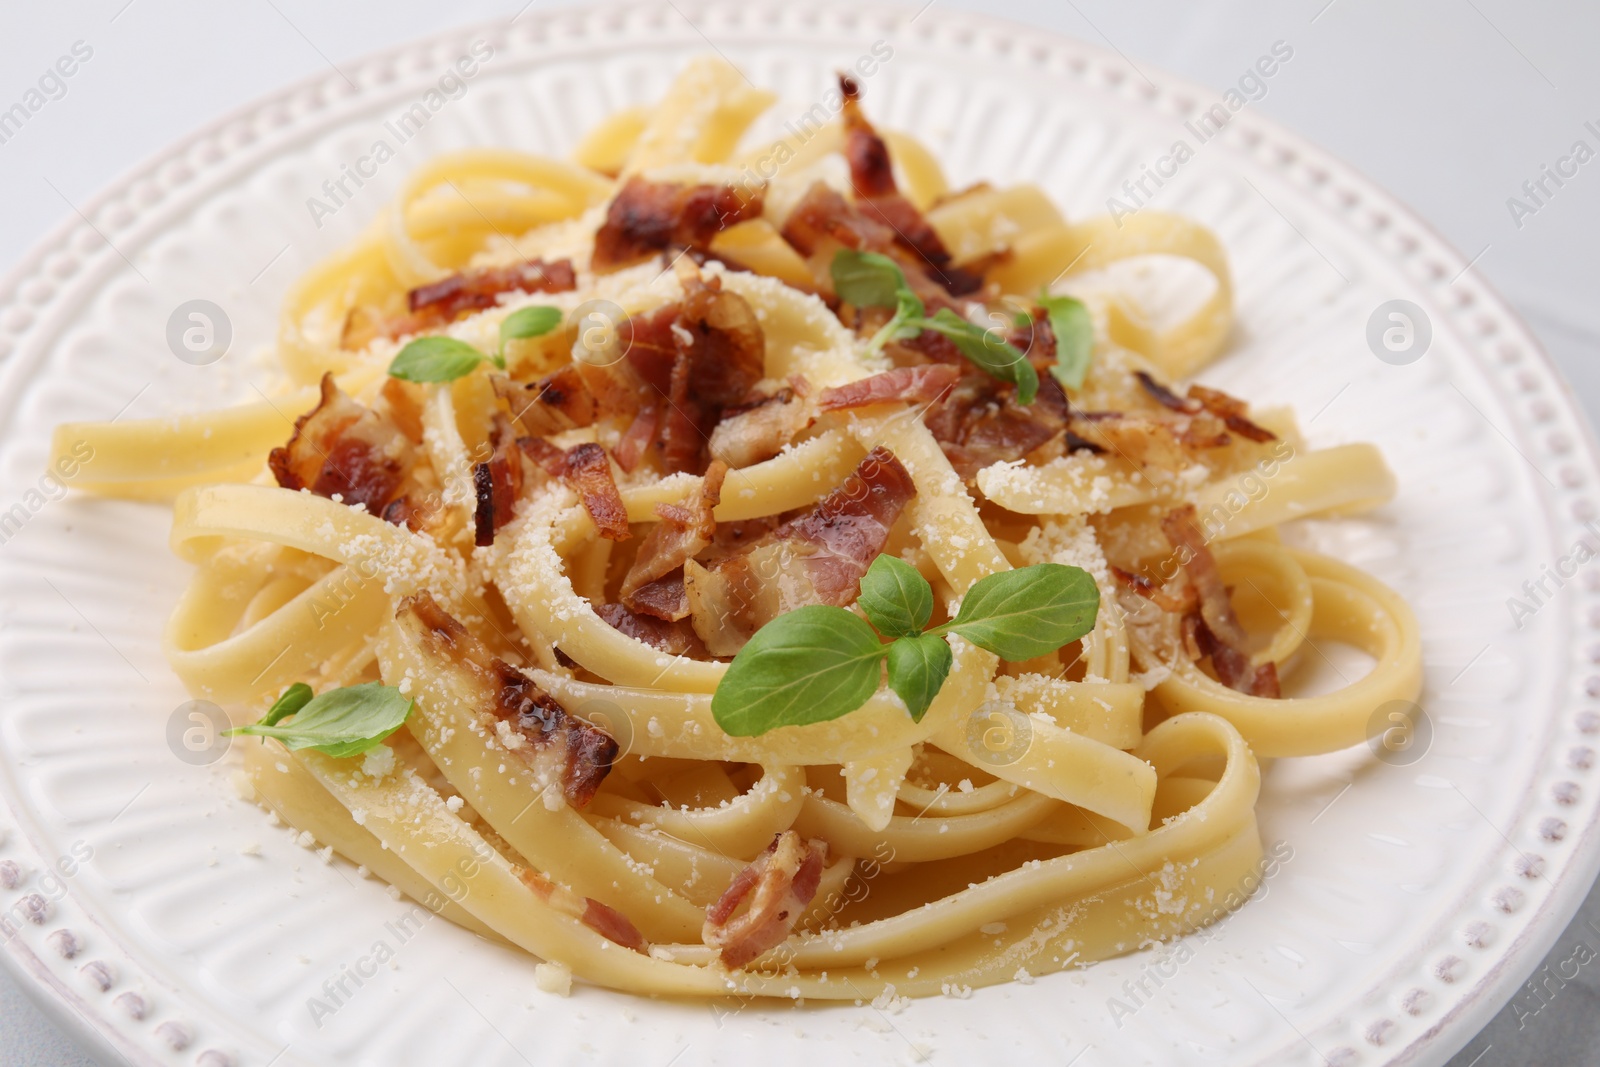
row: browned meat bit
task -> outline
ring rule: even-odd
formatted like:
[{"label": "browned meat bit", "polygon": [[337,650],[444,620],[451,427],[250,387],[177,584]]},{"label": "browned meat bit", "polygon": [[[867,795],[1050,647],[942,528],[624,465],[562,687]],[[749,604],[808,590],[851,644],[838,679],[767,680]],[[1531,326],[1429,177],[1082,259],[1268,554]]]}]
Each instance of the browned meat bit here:
[{"label": "browned meat bit", "polygon": [[[735,877],[729,887],[708,910],[702,934],[705,944],[719,951],[720,961],[730,970],[743,967],[785,940],[806,910],[817,892],[828,850],[827,842],[819,839],[804,840],[792,829],[778,834],[762,854]],[[748,898],[748,905],[742,914],[735,914]]]},{"label": "browned meat bit", "polygon": [[887,542],[890,530],[917,491],[909,473],[893,453],[880,445],[865,457],[854,472],[811,511],[781,525],[774,533],[775,539],[793,542],[802,554],[803,569],[820,603],[844,606],[853,603],[859,593],[861,578]]},{"label": "browned meat bit", "polygon": [[699,473],[705,469],[710,435],[726,411],[747,403],[765,371],[765,336],[752,308],[740,295],[722,289],[719,277],[703,277],[689,264],[679,270],[685,293],[683,301],[628,319],[619,330],[627,350],[627,361],[648,387],[646,394],[658,413],[655,442],[663,468],[669,473],[684,471]]},{"label": "browned meat bit", "polygon": [[683,619],[690,614],[682,571],[685,563],[712,543],[716,530],[713,512],[720,500],[721,489],[728,469],[720,460],[713,460],[694,498],[688,505],[658,504],[655,509],[659,519],[643,540],[633,563],[623,580],[619,591],[622,602],[630,611],[673,622]]},{"label": "browned meat bit", "polygon": [[411,290],[408,295],[408,309],[414,314],[434,315],[446,323],[464,312],[480,311],[496,305],[500,296],[508,292],[542,292],[551,293],[573,291],[576,286],[575,272],[570,261],[565,259],[548,263],[539,258],[503,267],[491,267],[464,271]]},{"label": "browned meat bit", "polygon": [[524,460],[530,460],[551,477],[565,480],[579,496],[601,536],[614,541],[627,540],[631,535],[625,507],[603,446],[587,441],[564,451],[541,437],[513,437],[506,417],[497,415],[490,442],[494,450],[489,460],[474,466],[474,484],[476,495],[475,544],[492,545],[495,533],[512,519],[516,505],[530,476]]},{"label": "browned meat bit", "polygon": [[648,952],[649,944],[631,921],[619,911],[590,897],[582,897],[534,869],[517,867],[516,872],[520,880],[534,893],[559,911],[580,922],[605,938],[625,948],[642,953]]},{"label": "browned meat bit", "polygon": [[668,621],[645,614],[636,614],[620,603],[608,603],[595,608],[597,615],[609,625],[626,635],[669,655],[681,655],[696,659],[706,659],[709,653],[686,620]]},{"label": "browned meat bit", "polygon": [[[289,442],[269,453],[268,464],[279,485],[287,489],[308,490],[317,495],[364,507],[371,514],[388,518],[390,505],[400,501],[417,461],[414,442],[396,422],[410,395],[402,391],[393,394],[386,389],[373,410],[356,402],[338,388],[331,374],[322,376],[318,406],[296,420]],[[396,513],[413,514],[409,505],[403,505]]]},{"label": "browned meat bit", "polygon": [[1181,398],[1144,371],[1137,371],[1136,376],[1147,393],[1165,408],[1190,416],[1206,413],[1222,422],[1227,429],[1254,442],[1275,441],[1276,435],[1248,419],[1246,415],[1248,408],[1244,402],[1224,392],[1195,384],[1189,387],[1187,397]]},{"label": "browned meat bit", "polygon": [[707,184],[692,185],[651,181],[636,176],[628,180],[609,206],[605,221],[596,234],[591,267],[597,271],[610,271],[648,259],[652,255],[675,248],[706,249],[716,234],[738,223],[761,216],[764,204],[764,190]]},{"label": "browned meat bit", "polygon": [[411,290],[407,296],[407,313],[386,317],[367,308],[355,308],[347,315],[340,344],[345,349],[361,349],[378,337],[395,338],[439,328],[462,315],[495,306],[502,294],[509,292],[567,292],[576,288],[576,278],[571,262],[565,259],[552,262],[533,259],[507,266],[466,270]]},{"label": "browned meat bit", "polygon": [[[713,430],[708,445],[710,452],[733,468],[743,468],[776,456],[815,420],[802,393],[791,386],[747,403],[724,409],[722,417]],[[805,379],[797,379],[803,386]]]},{"label": "browned meat bit", "polygon": [[730,529],[703,563],[691,559],[684,567],[685,592],[693,628],[713,656],[735,655],[758,629],[778,615],[804,605],[820,603],[847,606],[858,597],[861,577],[888,541],[889,532],[917,491],[907,470],[890,451],[879,447],[837,488],[815,506],[766,533],[752,529],[746,537]]},{"label": "browned meat bit", "polygon": [[568,715],[563,707],[517,668],[499,659],[426,593],[402,600],[396,613],[397,623],[429,665],[430,676],[444,680],[472,710],[486,731],[531,768],[537,785],[558,784],[569,803],[580,809],[589,803],[619,753],[616,741],[603,731]]},{"label": "browned meat bit", "polygon": [[1228,593],[1214,559],[1198,526],[1194,505],[1185,505],[1166,514],[1161,521],[1162,529],[1178,554],[1178,560],[1198,599],[1199,611],[1185,618],[1186,634],[1192,638],[1200,656],[1210,656],[1219,680],[1229,688],[1253,696],[1277,698],[1281,695],[1276,666],[1271,662],[1252,667],[1245,634],[1234,613]]},{"label": "browned meat bit", "polygon": [[1068,446],[1084,444],[1075,436],[1067,440],[1073,417],[1065,394],[1052,375],[1040,374],[1038,392],[1033,403],[1024,407],[1016,402],[1015,387],[998,381],[981,372],[965,371],[950,393],[924,415],[924,421],[959,474],[970,481],[980,469],[995,463],[1016,461],[1060,438]]},{"label": "browned meat bit", "polygon": [[946,396],[962,376],[961,368],[948,364],[929,364],[898,368],[825,390],[819,395],[818,408],[823,411],[842,410],[893,402],[930,404]]},{"label": "browned meat bit", "polygon": [[863,214],[889,228],[902,247],[920,259],[924,270],[951,295],[962,295],[976,291],[982,284],[982,277],[950,267],[951,255],[925,216],[900,193],[897,186],[887,145],[865,116],[860,106],[859,85],[847,75],[840,75],[840,88],[844,97],[845,155],[850,168],[857,206]]}]

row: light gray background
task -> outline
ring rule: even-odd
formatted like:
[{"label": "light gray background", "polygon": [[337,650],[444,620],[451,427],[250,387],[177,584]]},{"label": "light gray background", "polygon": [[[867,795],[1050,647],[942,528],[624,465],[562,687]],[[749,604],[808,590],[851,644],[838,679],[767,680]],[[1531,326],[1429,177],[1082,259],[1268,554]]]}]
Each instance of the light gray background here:
[{"label": "light gray background", "polygon": [[[978,10],[1111,46],[1134,64],[1160,67],[1219,90],[1235,81],[1268,43],[1281,38],[1294,44],[1295,59],[1255,107],[1344,158],[1406,201],[1464,253],[1521,310],[1562,368],[1592,420],[1600,411],[1600,246],[1600,159],[1592,160],[1518,227],[1506,202],[1580,138],[1600,147],[1583,122],[1600,123],[1600,5],[1588,0],[1238,0],[931,0],[942,6]],[[81,39],[94,49],[93,59],[68,81],[68,93],[39,111],[0,151],[0,270],[9,269],[33,242],[118,175],[186,133],[263,94],[343,61],[459,23],[517,17],[524,0],[231,0],[97,0],[91,3],[5,2],[0,17],[0,111],[17,101],[45,69]],[[1600,971],[1590,966],[1540,1004],[1525,990],[1451,1064],[1600,1064]],[[0,971],[0,1066],[27,1067],[89,1064],[83,1053],[33,1008],[8,975]],[[1549,962],[1571,958],[1580,941],[1600,954],[1600,893],[1595,893],[1552,951]],[[557,6],[563,0],[534,0],[531,11]]]}]

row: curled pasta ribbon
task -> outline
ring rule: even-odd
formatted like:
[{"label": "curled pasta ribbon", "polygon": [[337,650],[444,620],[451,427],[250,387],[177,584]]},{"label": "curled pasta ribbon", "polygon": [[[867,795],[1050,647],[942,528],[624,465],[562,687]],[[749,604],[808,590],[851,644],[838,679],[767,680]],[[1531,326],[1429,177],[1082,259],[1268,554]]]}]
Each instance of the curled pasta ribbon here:
[{"label": "curled pasta ribbon", "polygon": [[[1285,658],[1303,643],[1314,646],[1316,639],[1331,639],[1361,649],[1376,661],[1368,674],[1327,695],[1270,699],[1249,696],[1224,687],[1187,660],[1175,664],[1169,677],[1156,686],[1153,694],[1170,712],[1206,711],[1220,716],[1234,725],[1259,755],[1267,757],[1300,756],[1339,750],[1365,741],[1373,712],[1391,700],[1414,701],[1421,691],[1422,678],[1420,633],[1413,613],[1403,599],[1365,572],[1317,554],[1260,543],[1247,550],[1258,559],[1269,556],[1280,573],[1299,567],[1305,578],[1287,578],[1288,614],[1268,653],[1275,659]],[[1306,589],[1309,593],[1309,625],[1303,624]],[[1241,560],[1237,549],[1230,562]]]},{"label": "curled pasta ribbon", "polygon": [[1147,356],[1168,378],[1186,378],[1217,356],[1226,340],[1233,322],[1232,282],[1224,248],[1210,231],[1189,218],[1145,209],[1124,217],[1098,216],[1069,224],[1037,187],[1025,185],[1002,190],[984,189],[959,196],[932,210],[928,218],[961,264],[1005,253],[987,273],[1006,293],[1034,293],[1080,274],[1138,256],[1167,255],[1193,260],[1209,272],[1215,282],[1205,300],[1183,320],[1159,330],[1147,321],[1141,310],[1122,297],[1108,305],[1108,339]]}]

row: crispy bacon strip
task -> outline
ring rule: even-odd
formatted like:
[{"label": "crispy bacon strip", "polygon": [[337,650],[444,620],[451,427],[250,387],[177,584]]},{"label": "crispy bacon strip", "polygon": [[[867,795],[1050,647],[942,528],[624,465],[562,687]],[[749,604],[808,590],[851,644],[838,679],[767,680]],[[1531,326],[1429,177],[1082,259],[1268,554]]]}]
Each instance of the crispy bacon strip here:
[{"label": "crispy bacon strip", "polygon": [[1261,442],[1275,440],[1276,435],[1247,418],[1248,407],[1244,402],[1224,392],[1196,384],[1189,387],[1187,397],[1179,397],[1144,371],[1136,371],[1136,376],[1147,393],[1165,408],[1187,415],[1197,415],[1204,412],[1222,421],[1226,428],[1252,441]]},{"label": "crispy bacon strip", "polygon": [[977,471],[994,463],[1016,461],[1068,432],[1072,417],[1065,394],[1054,378],[1047,374],[1040,375],[1038,392],[1033,403],[1025,407],[1016,403],[1014,387],[1000,383],[980,371],[965,372],[948,395],[925,414],[924,421],[962,478],[972,480]]},{"label": "crispy bacon strip", "polygon": [[[792,829],[777,834],[764,852],[736,876],[723,894],[708,910],[702,933],[704,944],[718,950],[721,962],[729,969],[741,968],[786,939],[815,896],[829,848],[822,839],[804,840]],[[736,917],[735,912],[749,899],[748,909]]]},{"label": "crispy bacon strip", "polygon": [[530,799],[544,783],[558,783],[568,802],[580,810],[593,797],[618,754],[618,743],[603,731],[568,715],[563,707],[515,667],[497,658],[427,593],[402,599],[395,617],[402,634],[429,664],[430,672],[472,708],[486,731],[533,770]]},{"label": "crispy bacon strip", "polygon": [[1276,435],[1250,420],[1246,415],[1248,408],[1244,402],[1221,391],[1198,385],[1191,385],[1188,390],[1188,396],[1225,423],[1228,429],[1252,441],[1261,442],[1276,440]]},{"label": "crispy bacon strip", "polygon": [[1196,603],[1191,586],[1187,591],[1188,595],[1181,597],[1175,596],[1153,582],[1146,576],[1111,565],[1110,570],[1113,576],[1119,583],[1168,612],[1184,612],[1192,610]]},{"label": "crispy bacon strip", "polygon": [[549,263],[537,258],[508,266],[482,268],[460,272],[408,292],[408,309],[414,314],[425,314],[447,322],[464,312],[479,311],[496,305],[501,295],[508,292],[542,292],[551,293],[573,291],[577,284],[571,260],[564,259]]},{"label": "crispy bacon strip", "polygon": [[843,115],[845,130],[844,154],[849,164],[857,205],[864,214],[879,221],[893,230],[900,243],[923,260],[930,274],[955,296],[971,292],[981,286],[982,278],[950,269],[951,255],[927,219],[898,190],[887,145],[865,116],[860,105],[860,87],[850,76],[841,74],[838,81],[844,98]]},{"label": "crispy bacon strip", "polygon": [[407,299],[408,313],[386,317],[365,308],[353,308],[346,318],[340,344],[344,349],[361,349],[377,337],[396,338],[437,328],[464,314],[495,306],[501,294],[509,292],[566,292],[576,288],[576,277],[570,260],[547,261],[534,259],[503,267],[482,268],[461,272],[409,291]]},{"label": "crispy bacon strip", "polygon": [[860,580],[887,541],[890,530],[917,491],[909,473],[889,449],[880,446],[872,450],[845,481],[807,513],[783,524],[774,532],[775,539],[792,542],[803,555],[803,569],[821,603],[847,607],[859,594]]},{"label": "crispy bacon strip", "polygon": [[645,260],[654,254],[680,247],[707,249],[714,235],[740,222],[761,216],[764,205],[765,187],[752,190],[731,185],[687,184],[652,181],[636,176],[629,179],[608,207],[606,219],[596,234],[591,266],[598,272],[607,272]]},{"label": "crispy bacon strip", "polygon": [[[632,566],[624,577],[619,591],[622,603],[633,611],[673,621],[684,618],[689,612],[681,571],[685,563],[712,543],[717,529],[713,512],[720,500],[721,489],[728,469],[720,460],[713,460],[695,496],[687,505],[657,504],[655,510],[659,519],[642,541]],[[659,584],[673,577],[676,583]]]},{"label": "crispy bacon strip", "polygon": [[898,368],[824,390],[818,397],[818,408],[823,411],[842,410],[893,402],[932,403],[947,395],[963,375],[960,367],[946,364],[929,364]]},{"label": "crispy bacon strip", "polygon": [[743,468],[775,456],[815,420],[803,398],[792,388],[784,388],[771,395],[746,404],[724,409],[720,420],[712,431],[708,444],[709,452],[734,468]]},{"label": "crispy bacon strip", "polygon": [[1182,568],[1194,589],[1199,601],[1199,621],[1194,633],[1200,652],[1211,657],[1219,680],[1230,688],[1253,696],[1277,698],[1281,695],[1275,663],[1269,662],[1254,668],[1246,648],[1246,636],[1233,611],[1227,589],[1197,523],[1195,506],[1187,504],[1167,513],[1161,521],[1162,530],[1183,559]]},{"label": "crispy bacon strip", "polygon": [[318,406],[297,419],[288,443],[270,452],[267,462],[279,485],[292,490],[306,489],[319,496],[341,499],[345,504],[363,506],[370,514],[384,516],[389,503],[399,497],[413,470],[416,457],[413,443],[384,411],[365,408],[340,390],[330,373],[322,376]]},{"label": "crispy bacon strip", "polygon": [[567,450],[563,475],[578,494],[602,537],[614,541],[627,540],[631,535],[629,528],[626,508],[614,479],[604,447],[587,441]]},{"label": "crispy bacon strip", "polygon": [[583,897],[534,869],[517,866],[516,871],[519,878],[531,891],[561,912],[579,921],[598,934],[623,947],[641,953],[649,952],[649,944],[630,920],[619,911],[590,897]]},{"label": "crispy bacon strip", "polygon": [[636,614],[620,603],[609,603],[596,607],[596,613],[609,625],[627,635],[669,655],[684,655],[696,659],[706,659],[709,654],[687,621],[668,621],[645,614]]},{"label": "crispy bacon strip", "polygon": [[669,472],[702,471],[710,435],[727,410],[746,403],[765,370],[765,335],[752,307],[738,294],[722,290],[720,278],[703,276],[690,264],[682,264],[679,276],[685,292],[684,300],[627,320],[618,331],[627,347],[627,361],[652,393],[660,415],[655,432],[663,467]]}]

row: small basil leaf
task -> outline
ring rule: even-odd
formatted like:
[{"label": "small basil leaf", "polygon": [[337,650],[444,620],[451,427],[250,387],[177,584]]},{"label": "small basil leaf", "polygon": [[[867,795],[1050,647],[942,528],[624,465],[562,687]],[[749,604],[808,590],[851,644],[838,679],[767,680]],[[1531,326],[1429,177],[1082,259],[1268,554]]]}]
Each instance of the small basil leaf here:
[{"label": "small basil leaf", "polygon": [[1094,328],[1092,318],[1086,306],[1079,300],[1067,296],[1051,297],[1040,298],[1040,306],[1045,309],[1056,341],[1057,352],[1055,365],[1050,368],[1052,375],[1066,388],[1076,390],[1081,388],[1090,364],[1094,341]]},{"label": "small basil leaf", "polygon": [[531,306],[517,310],[506,317],[501,324],[499,334],[502,343],[511,340],[531,338],[547,334],[561,324],[564,318],[563,312],[558,308],[546,306]]},{"label": "small basil leaf", "polygon": [[300,711],[313,699],[314,693],[310,686],[302,682],[298,682],[291,685],[274,703],[261,721],[261,725],[274,726],[283,719]]},{"label": "small basil leaf", "polygon": [[868,343],[868,355],[875,355],[890,341],[903,341],[913,339],[921,334],[927,322],[923,317],[925,308],[921,300],[908,289],[902,289],[898,295],[898,304],[894,316],[877,331]]},{"label": "small basil leaf", "polygon": [[953,661],[953,653],[944,638],[932,635],[902,637],[891,644],[887,660],[889,686],[903,699],[913,720],[920,722],[945,681]]},{"label": "small basil leaf", "polygon": [[929,620],[933,605],[933,595],[930,585],[914,567],[899,558],[887,555],[878,555],[862,578],[857,604],[880,633],[887,637],[896,638],[920,633]]},{"label": "small basil leaf", "polygon": [[390,376],[413,382],[425,383],[453,381],[471,372],[486,356],[476,348],[454,338],[439,336],[418,338],[407,344],[395,357],[388,370]]},{"label": "small basil leaf", "polygon": [[[835,291],[840,300],[861,307],[877,306],[895,308],[901,306],[900,293],[908,289],[903,273],[893,260],[879,253],[865,252],[844,248],[836,253],[830,268]],[[921,305],[919,300],[917,315],[921,314]]]},{"label": "small basil leaf", "polygon": [[1011,662],[1021,661],[1050,653],[1091,631],[1096,621],[1100,595],[1092,577],[1080,568],[1056,564],[1042,564],[990,575],[976,582],[965,595],[956,618],[940,630],[947,629]]},{"label": "small basil leaf", "polygon": [[860,707],[876,692],[881,674],[880,663],[887,651],[867,621],[839,607],[810,605],[785,614],[762,627],[736,656],[713,694],[712,711],[717,724],[731,736],[757,736],[777,727],[815,723],[836,719]]},{"label": "small basil leaf", "polygon": [[927,324],[928,328],[936,330],[952,341],[969,360],[996,379],[1016,384],[1018,402],[1023,405],[1031,404],[1037,392],[1038,380],[1036,373],[1024,354],[1014,346],[981,327],[961,317],[949,308],[942,308]]},{"label": "small basil leaf", "polygon": [[226,731],[230,735],[246,734],[276,738],[291,750],[310,748],[336,758],[346,758],[373,749],[402,726],[413,708],[413,701],[394,688],[375,683],[331,690],[314,697],[298,709],[291,721],[285,724],[263,722]]}]

